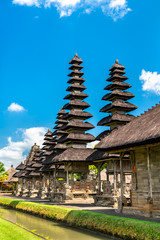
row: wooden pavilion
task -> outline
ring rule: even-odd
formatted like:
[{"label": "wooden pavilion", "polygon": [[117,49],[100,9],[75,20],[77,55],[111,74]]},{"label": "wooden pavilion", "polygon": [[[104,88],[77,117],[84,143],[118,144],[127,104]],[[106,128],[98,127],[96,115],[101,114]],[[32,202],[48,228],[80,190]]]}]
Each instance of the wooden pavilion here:
[{"label": "wooden pavilion", "polygon": [[[160,104],[157,105],[140,116],[135,118],[131,122],[126,125],[119,128],[103,139],[101,141],[96,147],[98,150],[102,151],[102,150],[108,153],[118,153],[120,156],[121,187],[121,195],[119,201],[119,211],[121,211],[134,214],[138,214],[155,217],[160,217]],[[123,166],[123,162],[125,154],[129,154],[132,168],[132,177],[131,200],[131,207],[124,206],[124,189]]]}]

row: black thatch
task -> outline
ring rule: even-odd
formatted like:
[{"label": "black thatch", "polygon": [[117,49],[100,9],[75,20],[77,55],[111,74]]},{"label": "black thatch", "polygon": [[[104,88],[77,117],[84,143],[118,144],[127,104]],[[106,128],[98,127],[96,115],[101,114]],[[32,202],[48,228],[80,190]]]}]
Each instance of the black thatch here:
[{"label": "black thatch", "polygon": [[64,109],[73,109],[74,108],[85,109],[91,106],[87,103],[83,101],[76,99],[77,100],[72,100],[68,103],[64,105]]},{"label": "black thatch", "polygon": [[77,56],[79,55],[75,54],[74,58],[68,63],[71,64],[79,64],[83,63],[82,59]]},{"label": "black thatch", "polygon": [[126,101],[134,97],[135,97],[135,95],[129,92],[123,92],[120,90],[113,90],[112,92],[107,94],[103,96],[102,100],[112,101],[114,99],[119,98],[117,99],[121,99],[125,101]]},{"label": "black thatch", "polygon": [[113,116],[109,115],[111,116],[106,117],[99,121],[97,125],[100,126],[106,126],[110,123],[116,123],[120,122],[120,123],[124,124],[128,122],[129,122],[135,118],[133,115],[129,115],[129,114],[127,115],[115,113],[116,114],[111,115]]},{"label": "black thatch", "polygon": [[103,107],[100,111],[101,112],[110,112],[114,109],[123,111],[128,112],[132,111],[138,108],[135,106],[135,105],[128,102],[122,102],[117,100]]},{"label": "black thatch", "polygon": [[131,147],[140,145],[153,143],[160,142],[160,104],[157,104],[157,105],[140,116],[135,118],[131,122],[124,126],[120,127],[116,130],[112,131],[112,133],[103,139],[96,147],[97,149],[108,150],[117,150]]},{"label": "black thatch", "polygon": [[101,141],[99,140],[101,140],[105,137],[109,135],[107,134],[110,134],[111,131],[110,130],[106,130],[104,131],[97,136],[95,140]]},{"label": "black thatch", "polygon": [[16,168],[16,170],[23,170],[25,167],[24,163],[22,161]]},{"label": "black thatch", "polygon": [[78,93],[76,92],[71,92],[70,94],[63,98],[65,99],[69,99],[70,100],[76,97],[76,99],[81,99],[82,100],[86,98],[87,97],[89,96],[85,93],[81,92]]},{"label": "black thatch", "polygon": [[81,77],[77,76],[73,76],[72,78],[67,81],[67,83],[71,84],[74,83],[80,83],[80,84],[86,81],[85,80],[85,79]]},{"label": "black thatch", "polygon": [[[80,149],[80,148],[75,149],[73,148],[69,148],[63,151],[63,152],[56,155],[53,159],[53,161],[57,163],[60,162],[70,162],[74,161],[75,162],[79,162],[83,161],[87,162],[87,158],[94,152],[94,150],[85,148]],[[89,162],[93,160],[88,160]]]},{"label": "black thatch", "polygon": [[113,83],[108,85],[103,89],[106,90],[112,91],[117,89],[121,90],[125,90],[132,87],[131,86],[131,85],[127,83],[123,82],[113,82]]},{"label": "black thatch", "polygon": [[92,135],[88,133],[86,134],[74,133],[70,133],[66,136],[64,136],[59,139],[58,142],[62,143],[63,142],[68,142],[73,140],[79,142],[90,142],[95,140],[95,137]]},{"label": "black thatch", "polygon": [[69,86],[66,90],[67,91],[76,91],[74,90],[78,91],[76,90],[83,91],[87,88],[83,85],[77,85],[73,83],[73,84]]}]

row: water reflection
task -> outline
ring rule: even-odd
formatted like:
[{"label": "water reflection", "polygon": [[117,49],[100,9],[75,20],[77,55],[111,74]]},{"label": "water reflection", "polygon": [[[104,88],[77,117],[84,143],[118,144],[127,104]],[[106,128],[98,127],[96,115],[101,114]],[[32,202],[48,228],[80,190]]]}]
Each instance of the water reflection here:
[{"label": "water reflection", "polygon": [[4,218],[12,221],[16,223],[18,223],[31,230],[35,229],[37,230],[36,232],[50,238],[54,240],[109,240],[109,238],[85,230],[81,230],[68,227],[63,224],[57,223],[44,219],[21,212],[14,210],[5,208],[0,206],[0,213]]}]

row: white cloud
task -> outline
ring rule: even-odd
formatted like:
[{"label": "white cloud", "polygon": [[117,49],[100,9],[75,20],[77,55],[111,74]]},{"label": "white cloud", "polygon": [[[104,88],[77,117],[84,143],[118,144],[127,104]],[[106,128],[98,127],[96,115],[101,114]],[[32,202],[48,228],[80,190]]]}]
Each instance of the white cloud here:
[{"label": "white cloud", "polygon": [[42,146],[44,136],[45,132],[46,134],[47,128],[43,127],[32,127],[34,128],[24,129],[20,129],[16,132],[17,136],[20,132],[21,136],[21,140],[20,141],[16,141],[14,142],[11,137],[8,137],[8,142],[7,146],[1,149],[0,150],[0,162],[3,162],[5,166],[6,169],[9,169],[12,163],[13,164],[15,168],[20,162],[25,160],[26,157],[25,152],[30,150],[31,146],[35,143],[37,143],[37,145]]},{"label": "white cloud", "polygon": [[24,107],[16,103],[12,103],[8,108],[8,111],[13,112],[20,112],[25,111]]},{"label": "white cloud", "polygon": [[53,6],[56,7],[56,8],[60,15],[60,17],[69,16],[75,11],[79,9],[88,14],[89,14],[93,11],[98,8],[100,8],[104,14],[112,17],[114,21],[125,16],[132,9],[128,8],[128,4],[127,0],[13,0],[14,5],[15,4],[31,6],[38,6],[36,7],[44,6],[45,8]]},{"label": "white cloud", "polygon": [[93,149],[100,141],[95,140],[95,141],[92,142],[87,144],[87,148],[89,148]]},{"label": "white cloud", "polygon": [[39,7],[41,5],[42,1],[43,0],[13,0],[13,4],[25,5],[29,6],[33,6],[36,5],[34,6]]},{"label": "white cloud", "polygon": [[142,87],[143,91],[148,91],[156,93],[158,95],[160,95],[160,74],[159,74],[156,72],[151,72],[149,71],[147,72],[143,69],[141,73],[141,76],[139,78],[142,82],[143,83]]}]

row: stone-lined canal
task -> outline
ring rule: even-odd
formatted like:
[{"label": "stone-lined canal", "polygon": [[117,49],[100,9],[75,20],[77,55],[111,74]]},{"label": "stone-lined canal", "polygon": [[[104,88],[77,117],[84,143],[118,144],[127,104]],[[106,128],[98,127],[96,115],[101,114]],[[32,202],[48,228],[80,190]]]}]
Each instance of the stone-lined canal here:
[{"label": "stone-lined canal", "polygon": [[54,240],[109,240],[110,238],[102,235],[98,235],[97,233],[92,232],[75,228],[71,228],[63,224],[58,223],[54,222],[28,214],[18,211],[0,206],[0,215],[5,219],[12,221],[12,222],[20,224],[28,229],[33,230],[37,229],[36,230],[35,232],[43,235],[44,236]]}]

